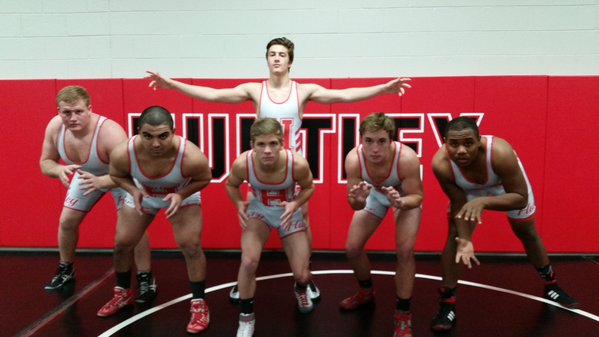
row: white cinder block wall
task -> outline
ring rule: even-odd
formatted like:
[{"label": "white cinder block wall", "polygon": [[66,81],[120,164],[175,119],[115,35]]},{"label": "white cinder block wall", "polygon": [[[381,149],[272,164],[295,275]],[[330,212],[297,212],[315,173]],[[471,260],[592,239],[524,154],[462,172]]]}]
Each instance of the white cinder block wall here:
[{"label": "white cinder block wall", "polygon": [[172,77],[218,78],[264,78],[267,74],[264,58],[265,45],[273,37],[286,36],[296,43],[296,56],[292,76],[300,78],[481,75],[599,75],[599,0],[504,0],[445,0],[231,0],[219,1],[197,0],[0,0],[0,79],[91,78],[140,78],[146,69],[158,70]]}]

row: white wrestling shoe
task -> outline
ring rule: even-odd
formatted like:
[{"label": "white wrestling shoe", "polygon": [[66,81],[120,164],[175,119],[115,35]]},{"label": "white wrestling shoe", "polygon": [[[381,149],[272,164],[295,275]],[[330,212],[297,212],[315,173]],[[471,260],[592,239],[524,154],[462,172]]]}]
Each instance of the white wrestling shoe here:
[{"label": "white wrestling shoe", "polygon": [[309,290],[309,286],[303,291],[297,289],[296,285],[294,285],[294,292],[297,302],[299,311],[304,314],[308,313],[312,311],[314,307],[313,303],[311,299],[308,295]]},{"label": "white wrestling shoe", "polygon": [[255,325],[255,317],[253,313],[251,314],[240,314],[239,317],[239,326],[237,332],[236,337],[251,337],[254,335]]}]

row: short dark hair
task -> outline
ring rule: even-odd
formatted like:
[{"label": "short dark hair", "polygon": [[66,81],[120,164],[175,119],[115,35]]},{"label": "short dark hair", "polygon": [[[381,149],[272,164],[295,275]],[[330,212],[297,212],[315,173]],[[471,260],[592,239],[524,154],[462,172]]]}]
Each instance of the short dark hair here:
[{"label": "short dark hair", "polygon": [[366,132],[375,132],[379,130],[385,130],[388,134],[390,139],[393,140],[395,137],[397,127],[394,120],[387,116],[383,113],[373,113],[365,118],[360,125],[359,129],[360,137]]},{"label": "short dark hair", "polygon": [[479,129],[474,118],[466,117],[459,117],[450,121],[446,126],[444,134],[444,138],[448,138],[447,137],[449,131],[461,131],[467,129],[473,130],[476,137],[479,137]]},{"label": "short dark hair", "polygon": [[171,114],[168,110],[163,107],[159,106],[150,106],[143,111],[138,121],[138,127],[140,130],[143,125],[148,124],[152,126],[157,126],[166,124],[172,131],[174,127],[174,122],[172,118]]},{"label": "short dark hair", "polygon": [[275,38],[268,42],[267,46],[266,47],[266,58],[268,58],[268,52],[271,46],[276,45],[281,45],[287,48],[289,57],[289,64],[293,63],[294,57],[294,43],[290,40],[284,37],[279,37],[281,38]]}]

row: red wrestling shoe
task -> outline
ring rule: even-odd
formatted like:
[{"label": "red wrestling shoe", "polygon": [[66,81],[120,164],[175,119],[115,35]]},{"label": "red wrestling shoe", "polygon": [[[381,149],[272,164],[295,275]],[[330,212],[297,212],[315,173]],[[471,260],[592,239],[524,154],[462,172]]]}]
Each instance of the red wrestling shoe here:
[{"label": "red wrestling shoe", "polygon": [[374,303],[374,297],[375,293],[372,288],[368,289],[360,288],[355,294],[345,299],[340,302],[340,309],[347,311],[352,311],[371,303]]},{"label": "red wrestling shoe", "polygon": [[115,296],[108,302],[103,306],[100,309],[97,313],[97,316],[104,317],[110,316],[115,314],[122,308],[128,305],[133,304],[135,300],[132,289],[124,289],[120,287],[116,286],[113,291]]},{"label": "red wrestling shoe", "polygon": [[207,329],[210,320],[209,309],[207,304],[204,299],[191,299],[191,305],[190,309],[191,317],[189,323],[187,327],[187,332],[192,334],[196,334],[201,332]]},{"label": "red wrestling shoe", "polygon": [[411,312],[405,312],[396,310],[394,316],[394,321],[395,329],[393,337],[412,337],[411,322],[412,315]]}]

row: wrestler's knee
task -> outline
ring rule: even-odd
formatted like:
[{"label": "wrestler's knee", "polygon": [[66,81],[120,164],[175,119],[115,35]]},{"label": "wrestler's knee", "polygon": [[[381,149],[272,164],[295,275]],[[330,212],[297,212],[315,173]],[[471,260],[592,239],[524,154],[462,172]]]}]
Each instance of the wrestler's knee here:
[{"label": "wrestler's knee", "polygon": [[348,241],[345,248],[346,256],[350,259],[359,257],[363,252],[364,251],[364,247],[358,243],[354,242],[348,240]]},{"label": "wrestler's knee", "polygon": [[133,252],[136,242],[129,237],[123,236],[119,237],[118,236],[115,240],[114,253],[116,256],[128,253]]},{"label": "wrestler's knee", "polygon": [[77,231],[80,224],[80,221],[77,219],[65,216],[62,216],[60,220],[59,225],[61,230],[64,231]]},{"label": "wrestler's knee", "polygon": [[308,268],[303,268],[300,270],[298,270],[293,273],[296,283],[303,284],[303,285],[307,284],[310,280],[311,275]]},{"label": "wrestler's knee", "polygon": [[259,263],[259,258],[258,258],[254,256],[242,256],[240,267],[241,271],[247,274],[254,274],[256,271],[258,267]]},{"label": "wrestler's knee", "polygon": [[179,241],[179,246],[182,252],[185,256],[192,257],[196,257],[202,254],[203,252],[201,246],[201,241],[198,239],[187,239],[189,240],[184,240],[180,242]]}]

